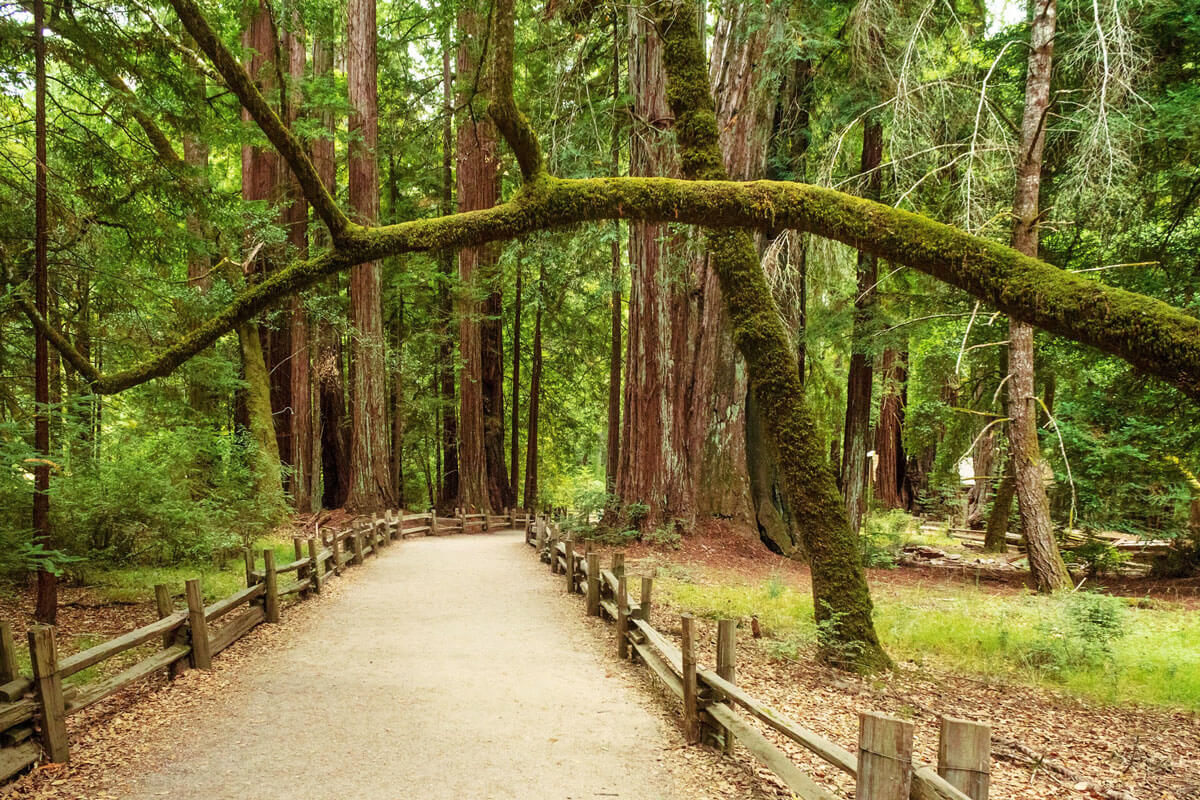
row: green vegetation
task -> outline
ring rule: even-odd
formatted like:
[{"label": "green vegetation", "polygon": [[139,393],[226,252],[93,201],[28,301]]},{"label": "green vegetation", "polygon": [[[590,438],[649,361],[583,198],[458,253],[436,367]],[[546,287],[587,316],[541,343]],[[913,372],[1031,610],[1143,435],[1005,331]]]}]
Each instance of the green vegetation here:
[{"label": "green vegetation", "polygon": [[[874,583],[875,625],[887,649],[897,660],[980,678],[1053,687],[1083,698],[1105,702],[1132,702],[1200,711],[1200,616],[1193,610],[1161,603],[1147,604],[1089,593],[1072,593],[1049,598],[1028,594],[1000,594],[985,585],[916,584],[894,585]],[[818,639],[808,587],[791,586],[781,575],[752,584],[735,575],[706,571],[703,579],[669,570],[660,573],[661,596],[681,609],[709,618],[757,616],[764,633],[764,648],[777,657],[798,658],[814,650]]]}]

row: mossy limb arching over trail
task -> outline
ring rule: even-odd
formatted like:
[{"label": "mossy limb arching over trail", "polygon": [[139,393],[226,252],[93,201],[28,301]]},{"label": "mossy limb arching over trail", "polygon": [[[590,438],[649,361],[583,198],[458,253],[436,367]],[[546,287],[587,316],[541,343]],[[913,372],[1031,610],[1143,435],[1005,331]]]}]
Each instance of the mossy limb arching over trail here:
[{"label": "mossy limb arching over trail", "polygon": [[[192,0],[170,0],[187,29],[296,175],[306,197],[331,231],[332,249],[314,258],[294,263],[244,291],[233,303],[165,349],[122,372],[106,375],[94,367],[22,297],[21,301],[35,324],[99,393],[114,393],[166,374],[259,312],[336,272],[401,253],[480,245],[589,221],[624,219],[692,224],[719,229],[708,238],[713,257],[721,259],[740,312],[734,319],[743,351],[760,363],[755,389],[779,399],[766,413],[781,412],[778,434],[788,440],[795,465],[789,479],[794,487],[802,483],[812,509],[813,536],[832,533],[836,546],[828,554],[818,593],[829,585],[860,580],[838,528],[821,514],[832,491],[822,472],[807,473],[803,465],[822,463],[795,398],[796,385],[772,380],[793,362],[777,358],[777,312],[745,247],[748,236],[733,229],[796,229],[829,238],[943,279],[1013,317],[1112,353],[1200,399],[1200,321],[1167,304],[1067,273],[1011,249],[915,215],[835,191],[783,182],[734,183],[726,180],[713,133],[715,129],[706,64],[690,21],[664,32],[671,41],[672,100],[681,113],[675,131],[686,146],[685,172],[691,180],[632,178],[557,179],[547,174],[533,133],[511,97],[511,79],[495,81],[507,94],[495,100],[492,117],[517,154],[525,184],[510,201],[485,210],[410,221],[386,227],[365,227],[349,221],[322,184],[298,139],[285,127]],[[512,5],[501,1],[495,6],[497,71],[512,70]],[[827,610],[869,620],[869,605],[839,601],[843,607]],[[689,15],[691,4],[659,6],[664,21]]]},{"label": "mossy limb arching over trail", "polygon": [[[309,259],[295,262],[241,293],[236,300],[184,337],[128,370],[104,375],[73,351],[67,338],[56,331],[50,341],[98,393],[112,394],[167,374],[247,319],[280,299],[361,262],[393,255],[513,239],[538,231],[603,220],[630,219],[775,230],[789,227],[870,251],[898,265],[909,266],[963,290],[997,310],[1046,330],[1124,359],[1144,373],[1158,377],[1194,399],[1200,399],[1200,319],[1159,300],[1060,269],[1001,245],[925,217],[829,189],[780,181],[733,182],[651,178],[559,179],[544,175],[509,201],[490,209],[417,220],[370,229],[351,225],[341,246]],[[54,330],[37,317],[31,302],[21,304],[39,328]]]}]

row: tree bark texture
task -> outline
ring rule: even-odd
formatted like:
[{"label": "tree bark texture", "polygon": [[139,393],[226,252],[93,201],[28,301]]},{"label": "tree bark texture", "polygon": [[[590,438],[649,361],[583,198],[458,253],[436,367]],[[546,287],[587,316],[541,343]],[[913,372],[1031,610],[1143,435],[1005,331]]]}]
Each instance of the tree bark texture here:
[{"label": "tree bark texture", "polygon": [[[437,386],[440,398],[441,434],[439,445],[442,465],[437,503],[441,510],[448,513],[459,504],[459,477],[458,454],[459,450],[454,360],[454,337],[450,330],[454,316],[454,303],[451,287],[454,281],[455,255],[453,250],[443,249],[438,252],[439,279],[437,292],[439,307]],[[443,96],[441,213],[446,216],[453,212],[454,164],[454,141],[453,130],[454,108],[452,55],[449,26],[442,35],[443,57]]]},{"label": "tree bark texture", "polygon": [[[395,499],[391,485],[382,301],[381,270],[379,262],[373,261],[353,266],[350,279],[352,387],[350,467],[352,476],[346,505],[356,511],[375,511],[394,507]],[[350,105],[349,202],[359,224],[376,224],[379,216],[379,179],[377,153],[378,117],[376,46],[377,37],[375,0],[350,0],[347,11],[347,74]]]},{"label": "tree bark texture", "polygon": [[877,464],[875,479],[875,496],[880,505],[889,509],[908,509],[911,505],[911,490],[906,476],[907,458],[903,445],[903,425],[906,400],[907,354],[889,348],[884,350],[881,360],[881,370],[883,382],[875,438],[875,448]]},{"label": "tree bark texture", "polygon": [[[617,486],[621,436],[620,424],[621,414],[622,325],[624,319],[622,298],[623,278],[621,266],[620,221],[613,221],[613,237],[610,247],[610,278],[612,285],[610,296],[610,342],[605,465],[606,471],[606,494],[615,495]],[[621,127],[617,107],[621,94],[621,59],[619,15],[614,12],[612,26],[613,41],[612,84],[613,120],[610,145],[610,168],[612,176],[620,173]],[[613,512],[606,508],[606,518]]]},{"label": "tree bark texture", "polygon": [[[494,276],[497,254],[494,244],[464,248],[459,251],[459,277],[461,285],[457,306],[459,325],[460,370],[459,387],[459,504],[470,509],[487,509],[491,502],[492,471],[496,455],[487,456],[498,430],[488,425],[488,413],[495,414],[495,359],[498,340],[484,319],[492,307],[490,279]],[[459,77],[459,107],[469,109],[460,116],[456,154],[457,203],[459,212],[490,208],[499,200],[499,178],[496,131],[492,122],[479,111],[489,86],[479,57],[487,31],[487,18],[466,2],[458,13],[459,44],[456,73]],[[499,430],[502,461],[503,455],[503,426]],[[489,299],[485,304],[477,299],[481,294]]]},{"label": "tree bark texture", "polygon": [[[35,301],[38,312],[46,317],[49,311],[48,249],[49,228],[47,191],[48,169],[47,161],[46,82],[44,23],[44,0],[35,0],[34,11],[35,85]],[[49,514],[50,460],[50,396],[49,341],[41,332],[35,332],[35,408],[34,413],[35,447],[39,460],[34,469],[34,489],[32,501],[32,528],[35,542],[48,549],[53,549],[53,536]],[[55,624],[57,612],[57,576],[43,568],[37,571],[36,621],[45,624]]]},{"label": "tree bark texture", "polygon": [[[1039,592],[1052,592],[1069,586],[1071,581],[1055,540],[1051,523],[1037,432],[1033,327],[1027,323],[1015,320],[1010,323],[1009,348],[1009,441],[1019,512],[1034,583]],[[1026,255],[1036,258],[1038,251],[1039,198],[1046,124],[1050,106],[1050,87],[1056,19],[1056,0],[1037,0],[1033,5],[1024,111],[1021,128],[1021,143],[1013,210],[1012,248]]]},{"label": "tree bark texture", "polygon": [[520,362],[523,281],[522,266],[518,263],[515,291],[513,323],[512,366],[511,382],[510,461],[509,459],[510,470],[509,483],[513,496],[505,508],[516,507],[517,501],[516,495],[519,475],[519,420]]},{"label": "tree bark texture", "polygon": [[[858,532],[867,508],[868,466],[867,454],[870,441],[870,423],[874,356],[870,349],[868,329],[872,322],[876,296],[877,258],[860,250],[857,257],[857,276],[851,357],[847,379],[847,395],[841,466],[841,485],[851,529]],[[883,134],[879,116],[872,114],[865,119],[859,172],[864,176],[863,196],[876,201],[880,195]]]},{"label": "tree bark texture", "polygon": [[541,381],[543,363],[542,344],[542,320],[544,304],[545,278],[544,262],[540,268],[537,294],[538,298],[531,358],[531,372],[528,408],[526,446],[526,459],[523,507],[527,510],[535,510],[538,505],[538,446]]},{"label": "tree bark texture", "polygon": [[[348,495],[350,479],[350,451],[345,403],[344,353],[341,336],[331,320],[321,317],[312,336],[313,355],[311,359],[317,405],[317,429],[313,434],[314,494],[319,487],[319,502],[328,509],[344,506]],[[314,140],[311,145],[313,164],[319,178],[330,194],[336,194],[336,167],[334,138],[335,116],[331,110],[322,110],[323,136]],[[314,75],[327,78],[333,75],[333,46],[327,41],[315,36],[313,45],[312,68]],[[340,279],[336,275],[324,283],[324,290],[338,295]],[[318,243],[327,244],[328,236],[323,227],[318,227],[314,237]]]}]

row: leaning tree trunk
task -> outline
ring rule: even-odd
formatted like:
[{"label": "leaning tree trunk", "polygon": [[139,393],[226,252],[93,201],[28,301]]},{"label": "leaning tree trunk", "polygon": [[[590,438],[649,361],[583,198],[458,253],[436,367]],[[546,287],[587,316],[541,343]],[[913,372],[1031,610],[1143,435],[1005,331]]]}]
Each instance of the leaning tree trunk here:
[{"label": "leaning tree trunk", "polygon": [[[1009,441],[1020,517],[1034,583],[1039,592],[1051,592],[1070,586],[1071,580],[1055,541],[1051,523],[1037,432],[1037,403],[1034,384],[1034,338],[1032,325],[1014,320],[1010,322],[1009,351]],[[1033,10],[1024,111],[1021,130],[1021,147],[1013,209],[1014,223],[1011,243],[1013,248],[1026,255],[1038,257],[1039,200],[1046,122],[1050,104],[1050,84],[1056,20],[1056,0],[1036,0]]]},{"label": "leaning tree trunk", "polygon": [[[847,395],[841,468],[841,482],[850,528],[855,531],[859,529],[866,511],[866,492],[869,478],[867,453],[869,440],[874,357],[870,349],[868,327],[871,323],[875,303],[877,275],[877,258],[860,250],[857,257],[857,277],[850,362],[847,380]],[[880,166],[882,162],[882,125],[877,115],[871,114],[865,119],[859,172],[865,176],[863,196],[873,200],[879,199],[882,182]]]},{"label": "leaning tree trunk", "polygon": [[[872,619],[872,605],[856,540],[849,524],[798,376],[796,356],[758,259],[752,236],[743,230],[711,229],[706,232],[706,246],[719,281],[737,347],[745,359],[750,385],[761,405],[770,436],[778,447],[783,485],[798,519],[811,565],[815,615],[821,631],[822,653],[827,660],[853,669],[874,670],[891,664],[878,641]],[[670,2],[657,7],[659,32],[663,39],[663,61],[669,84],[668,96],[674,116],[685,178],[725,180],[713,103],[700,37],[697,31],[695,5],[690,2]]]},{"label": "leaning tree trunk", "polygon": [[[43,0],[34,1],[35,93],[35,302],[38,313],[47,319],[49,308],[48,260],[47,139],[46,108],[46,80]],[[34,541],[47,549],[54,548],[49,512],[50,458],[50,403],[49,342],[44,334],[35,330],[35,408],[34,412],[35,448],[39,458],[34,467],[34,490],[32,504],[32,517]],[[42,567],[37,573],[36,621],[47,624],[55,624],[57,612],[57,579],[54,573]]]},{"label": "leaning tree trunk", "polygon": [[[462,286],[458,304],[460,357],[459,472],[460,503],[465,508],[481,509],[489,507],[489,479],[488,444],[495,436],[489,438],[485,412],[495,411],[490,382],[485,385],[485,357],[494,358],[496,343],[489,338],[485,352],[484,326],[480,323],[486,307],[475,298],[478,292],[491,296],[489,280],[493,275],[496,262],[496,245],[483,245],[461,249],[459,253],[459,276]],[[493,207],[499,198],[499,180],[496,129],[488,117],[478,111],[462,114],[459,126],[456,157],[457,167],[458,210],[462,212]],[[487,31],[487,18],[469,3],[464,3],[458,14],[459,44],[456,75],[460,76],[459,107],[466,108],[478,97],[487,97],[487,83],[482,70],[478,69]],[[472,80],[476,75],[482,85],[475,85]]]},{"label": "leaning tree trunk", "polygon": [[[394,506],[395,499],[390,480],[381,273],[379,262],[369,262],[351,267],[350,290],[352,334],[351,478],[347,506],[354,510],[373,511]],[[377,33],[375,0],[350,0],[347,13],[348,25],[347,75],[350,104],[349,202],[360,224],[376,224],[379,214],[379,190],[377,149],[378,117],[376,48]]]}]

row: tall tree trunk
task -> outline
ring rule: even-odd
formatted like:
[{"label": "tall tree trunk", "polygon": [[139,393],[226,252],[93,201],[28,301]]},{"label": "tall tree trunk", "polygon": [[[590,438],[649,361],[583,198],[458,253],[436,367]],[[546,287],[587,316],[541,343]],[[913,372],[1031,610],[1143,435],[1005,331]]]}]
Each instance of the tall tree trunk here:
[{"label": "tall tree trunk", "polygon": [[543,261],[539,269],[539,276],[537,288],[537,308],[535,316],[535,328],[533,342],[526,443],[526,462],[523,507],[527,510],[537,509],[538,499],[538,435],[542,365],[542,318],[545,301],[545,266]]},{"label": "tall tree trunk", "polygon": [[[326,507],[335,508],[344,505],[348,495],[350,479],[349,439],[345,405],[344,357],[341,339],[337,329],[326,316],[321,316],[311,338],[314,350],[312,365],[316,385],[317,415],[317,428],[313,436],[314,495],[319,486],[320,498],[314,497],[314,506],[318,500]],[[312,142],[312,159],[319,178],[332,196],[336,196],[335,113],[327,109],[322,112],[323,135]],[[333,48],[330,41],[314,36],[312,67],[314,76],[329,79],[333,76]],[[324,285],[324,290],[334,295],[340,294],[340,280],[335,276]],[[318,226],[313,237],[318,244],[328,244],[328,235],[323,227]]]},{"label": "tall tree trunk", "polygon": [[[278,406],[281,398],[278,381],[273,379],[279,372],[271,369],[280,339],[253,320],[238,326],[244,380],[248,383],[245,395],[244,420],[254,446],[252,461],[257,491],[265,502],[281,503],[283,495],[281,453],[288,445],[290,421],[284,414],[277,419],[274,410],[284,411],[288,405]],[[251,53],[247,70],[264,92],[278,85],[275,57],[278,41],[270,9],[260,0],[243,34],[243,44]],[[283,198],[282,162],[274,149],[243,145],[241,152],[242,196],[245,201],[280,202]],[[250,281],[254,275],[270,272],[273,258],[279,254],[264,247],[258,250],[245,278]],[[252,253],[259,243],[254,241],[252,231],[247,230],[246,251]],[[249,113],[243,108],[243,121],[250,121]],[[235,272],[228,276],[236,282],[237,276]]]},{"label": "tall tree trunk", "polygon": [[[454,313],[454,307],[451,289],[454,279],[454,251],[441,249],[437,255],[439,271],[437,292],[438,298],[438,389],[440,400],[441,436],[439,441],[441,468],[438,505],[446,512],[459,504],[460,485],[457,413],[454,367],[454,337],[450,330]],[[442,33],[443,63],[442,187],[440,210],[443,217],[454,212],[453,198],[454,176],[453,168],[454,150],[453,126],[454,112],[453,76],[449,25]]]},{"label": "tall tree trunk", "polygon": [[875,441],[876,458],[878,463],[875,481],[875,497],[882,506],[891,509],[904,509],[910,506],[911,498],[906,479],[907,458],[903,446],[903,425],[905,409],[907,370],[907,355],[890,348],[884,350],[881,361],[883,383]]},{"label": "tall tree trunk", "polygon": [[[1011,320],[1009,342],[1009,441],[1020,517],[1034,583],[1039,592],[1052,592],[1069,586],[1071,581],[1053,534],[1043,476],[1037,432],[1037,403],[1034,384],[1034,339],[1032,325]],[[1033,257],[1038,255],[1039,200],[1046,122],[1049,112],[1053,46],[1056,27],[1056,0],[1034,0],[1024,110],[1021,131],[1021,155],[1019,160],[1013,210],[1014,222],[1011,243],[1014,249]]]},{"label": "tall tree trunk", "polygon": [[513,493],[512,501],[505,507],[515,507],[517,503],[516,495],[519,473],[519,416],[520,360],[523,280],[523,266],[518,262],[515,292],[513,331],[511,390],[511,422],[510,475],[509,484]]},{"label": "tall tree trunk", "polygon": [[[747,461],[745,376],[738,366],[717,276],[708,258],[687,256],[686,236],[668,236],[666,224],[630,224],[630,286],[624,403],[616,492],[624,503],[642,502],[650,506],[645,528],[676,519],[686,524],[698,518],[723,517],[749,528],[755,518]],[[733,178],[744,180],[763,176],[773,105],[758,76],[772,23],[760,24],[738,4],[727,2],[717,23],[711,81],[715,88],[726,159]],[[662,69],[662,42],[641,8],[630,9],[629,81],[633,98],[629,174],[678,176],[678,157],[667,133],[672,125]],[[689,265],[685,273],[670,264],[676,258]]]},{"label": "tall tree trunk", "polygon": [[[996,483],[993,477],[993,471],[1000,461],[997,457],[997,426],[991,425],[981,433],[972,452],[972,461],[973,483],[968,493],[966,523],[968,527],[976,527],[984,521],[992,487]],[[986,383],[982,380],[977,380],[973,399],[977,409],[984,399]],[[1000,353],[1002,375],[1007,373],[1006,353],[1003,348],[997,348]]]},{"label": "tall tree trunk", "polygon": [[[35,304],[40,315],[49,318],[48,254],[49,223],[48,219],[46,89],[44,0],[34,0],[35,91]],[[32,506],[32,525],[35,542],[50,550],[54,547],[49,514],[50,454],[50,384],[48,339],[39,332],[35,332],[35,447],[38,457],[34,470],[34,490]],[[35,617],[38,622],[52,625],[57,621],[57,577],[44,568],[38,570]]]},{"label": "tall tree trunk", "polygon": [[[350,282],[352,383],[351,432],[351,477],[347,506],[357,511],[374,511],[395,506],[390,477],[382,302],[381,266],[377,261],[352,266]],[[359,224],[376,224],[379,217],[379,183],[377,154],[378,118],[376,47],[377,35],[375,0],[350,0],[347,11],[348,31],[347,83],[350,103],[349,202]]]},{"label": "tall tree trunk", "polygon": [[[487,474],[488,508],[498,511],[513,505],[512,492],[506,461],[504,402],[504,360],[502,332],[503,312],[502,297],[498,289],[494,289],[486,299],[484,317],[481,323],[481,357],[485,452]],[[491,283],[497,287],[499,283],[494,261],[491,267]]]},{"label": "tall tree trunk", "polygon": [[[459,476],[461,506],[476,509],[486,508],[493,500],[495,455],[488,456],[496,441],[497,427],[490,423],[496,413],[495,360],[499,342],[486,318],[494,308],[492,285],[496,262],[496,245],[467,247],[459,251],[459,277],[462,284],[458,307],[460,355]],[[457,145],[457,196],[459,212],[491,208],[499,198],[499,178],[496,131],[490,119],[477,109],[460,116]],[[458,11],[459,44],[456,74],[465,78],[459,86],[459,107],[466,108],[488,94],[486,71],[480,68],[488,19],[467,1]],[[503,428],[499,427],[500,455],[503,459]],[[488,298],[487,304],[476,300],[479,293]],[[478,76],[477,84],[466,76]]]},{"label": "tall tree trunk", "polygon": [[[869,349],[869,337],[866,328],[870,325],[875,304],[877,273],[877,257],[859,251],[857,259],[857,276],[852,350],[847,380],[847,396],[841,468],[841,484],[851,530],[858,531],[866,510],[866,491],[868,483],[868,451],[873,374],[873,355]],[[882,125],[877,115],[871,113],[864,123],[860,170],[865,177],[863,196],[878,201],[881,189]]]},{"label": "tall tree trunk", "polygon": [[401,509],[405,508],[404,444],[406,413],[403,390],[403,350],[405,335],[405,305],[403,295],[398,300],[397,321],[395,327],[394,343],[397,365],[394,375],[392,389],[392,424],[391,479],[395,494],[397,507]]},{"label": "tall tree trunk", "polygon": [[[291,355],[290,328],[254,324],[260,335],[270,390],[272,420],[275,430],[277,452],[283,464],[291,464],[291,369],[286,363]],[[289,117],[287,95],[280,85],[282,74],[277,58],[281,53],[281,45],[272,10],[265,0],[259,0],[243,33],[242,44],[251,54],[245,68],[268,99],[278,89],[279,104],[275,109],[285,121]],[[262,201],[283,205],[288,195],[290,173],[274,148],[242,145],[242,194],[245,201]],[[285,258],[279,247],[263,247],[255,260],[255,273],[262,276],[269,273]],[[285,207],[280,220],[287,226],[290,222],[290,212]],[[243,123],[251,123],[249,111],[242,109]],[[248,237],[247,244],[248,249],[258,244]]]},{"label": "tall tree trunk", "polygon": [[1013,462],[1011,456],[1005,460],[1004,473],[994,493],[991,509],[988,516],[985,534],[984,550],[988,552],[1004,552],[1007,547],[1007,537],[1014,495],[1016,490]]},{"label": "tall tree trunk", "polygon": [[[291,349],[288,364],[291,432],[290,437],[292,475],[291,484],[294,506],[298,512],[317,511],[318,494],[314,458],[311,359],[308,318],[303,294],[296,294],[291,299],[289,341]],[[286,118],[289,125],[295,125],[302,97],[301,86],[305,76],[306,54],[299,16],[295,11],[285,40],[288,63],[288,83],[289,99]],[[291,201],[286,210],[287,236],[288,247],[293,257],[306,258],[308,254],[307,206],[298,183],[288,170],[284,176]]]},{"label": "tall tree trunk", "polygon": [[[622,346],[621,326],[623,317],[620,230],[620,221],[613,220],[613,239],[610,245],[610,279],[612,283],[610,298],[610,348],[607,408],[606,473],[606,493],[610,495],[616,493],[620,448],[620,425]],[[615,178],[620,172],[621,117],[617,109],[621,94],[620,22],[618,13],[613,13],[613,41],[612,86],[613,119],[610,144],[610,171]],[[611,512],[606,507],[606,520]]]}]

